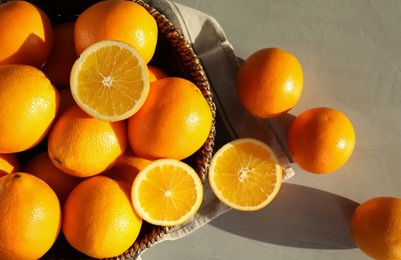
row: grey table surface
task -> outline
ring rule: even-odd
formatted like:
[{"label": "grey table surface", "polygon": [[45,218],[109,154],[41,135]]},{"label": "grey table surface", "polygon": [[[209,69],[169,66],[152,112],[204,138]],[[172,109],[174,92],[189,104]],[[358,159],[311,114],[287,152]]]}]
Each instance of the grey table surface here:
[{"label": "grey table surface", "polygon": [[[356,146],[353,154],[345,166],[333,173],[326,175],[309,174],[292,163],[296,175],[284,183],[276,199],[264,209],[252,213],[229,211],[183,238],[173,241],[166,241],[155,245],[141,255],[142,260],[163,259],[279,259],[285,260],[302,259],[368,259],[354,244],[349,233],[349,221],[355,207],[369,198],[380,196],[390,196],[401,197],[400,157],[401,149],[401,2],[397,0],[376,1],[372,0],[339,0],[335,1],[301,0],[256,0],[252,1],[230,0],[176,0],[175,2],[194,8],[216,18],[239,57],[245,58],[258,49],[269,47],[278,47],[290,51],[299,59],[304,71],[304,89],[300,101],[289,113],[296,116],[308,108],[319,106],[330,106],[343,111],[353,123],[356,134]],[[285,126],[273,128],[280,142],[285,143]]]}]

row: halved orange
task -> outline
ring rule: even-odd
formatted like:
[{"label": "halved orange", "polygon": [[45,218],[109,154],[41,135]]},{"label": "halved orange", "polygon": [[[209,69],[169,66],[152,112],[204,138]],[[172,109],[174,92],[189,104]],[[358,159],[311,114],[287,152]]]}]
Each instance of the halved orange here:
[{"label": "halved orange", "polygon": [[252,138],[241,138],[232,141],[221,147],[214,155],[211,161],[209,172],[209,181],[212,189],[218,199],[232,208],[243,211],[253,211],[261,209],[270,203],[277,194],[281,186],[282,178],[282,170],[277,158],[271,148],[263,142]]},{"label": "halved orange", "polygon": [[125,42],[113,40],[104,40],[91,45],[82,52],[80,56],[74,64],[71,72],[70,83],[72,95],[77,104],[88,114],[99,119],[107,121],[118,121],[123,120],[131,116],[138,111],[145,101],[149,91],[149,80],[147,67],[138,51],[133,47]]},{"label": "halved orange", "polygon": [[139,172],[133,184],[131,194],[134,208],[138,214],[146,221],[152,224],[162,226],[173,226],[181,224],[185,222],[195,215],[201,204],[203,197],[203,188],[202,183],[199,177],[192,167],[181,161],[174,159],[160,159],[152,162]]}]

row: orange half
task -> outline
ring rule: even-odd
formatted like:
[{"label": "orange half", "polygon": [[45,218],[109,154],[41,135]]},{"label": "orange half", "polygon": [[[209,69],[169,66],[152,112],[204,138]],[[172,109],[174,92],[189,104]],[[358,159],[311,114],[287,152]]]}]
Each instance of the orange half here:
[{"label": "orange half", "polygon": [[224,203],[234,209],[245,211],[253,211],[261,209],[271,202],[277,194],[281,186],[282,178],[282,169],[275,154],[268,145],[258,140],[250,138],[240,138],[226,144],[219,149],[212,158],[209,170],[209,181],[212,189],[216,196]]},{"label": "orange half", "polygon": [[145,101],[149,91],[149,78],[147,68],[139,53],[130,45],[121,41],[109,40],[105,40],[96,43],[85,49],[74,64],[71,72],[70,81],[71,91],[74,99],[81,109],[90,115],[99,119],[107,121],[118,121],[126,119],[134,114],[138,111]]},{"label": "orange half", "polygon": [[178,160],[172,159],[159,159],[151,163],[139,172],[133,184],[131,194],[134,208],[138,214],[146,221],[152,224],[162,226],[173,226],[181,224],[185,222],[195,215],[201,204],[203,197],[203,188],[201,180],[195,171],[187,164]]}]

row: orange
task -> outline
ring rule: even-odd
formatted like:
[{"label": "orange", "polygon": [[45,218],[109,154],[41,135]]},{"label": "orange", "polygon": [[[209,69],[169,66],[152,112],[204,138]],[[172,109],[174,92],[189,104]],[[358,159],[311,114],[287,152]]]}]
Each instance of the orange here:
[{"label": "orange", "polygon": [[67,88],[70,86],[70,74],[72,67],[74,63],[78,57],[75,51],[74,34],[74,28],[75,22],[65,22],[54,26],[53,30],[54,32],[54,42],[52,50],[49,57],[46,62],[42,69],[52,82],[58,89]]},{"label": "orange", "polygon": [[16,172],[0,178],[0,214],[1,218],[0,225],[0,259],[4,260],[11,259],[38,259],[44,255],[53,245],[59,233],[61,225],[61,211],[59,202],[55,193],[45,182],[34,176],[26,173]]},{"label": "orange", "polygon": [[128,119],[128,140],[135,154],[140,157],[152,160],[163,158],[169,158],[181,160],[191,155],[201,147],[208,137],[212,124],[212,114],[207,102],[199,89],[190,81],[180,78],[167,77],[152,83],[148,97],[142,107],[138,112]]},{"label": "orange", "polygon": [[141,158],[134,154],[132,150],[128,146],[124,154],[117,162],[113,167],[104,173],[105,175],[116,179],[125,181],[131,185],[135,179],[138,173],[145,167],[153,161]]},{"label": "orange", "polygon": [[47,150],[36,155],[28,161],[24,168],[24,172],[29,173],[43,180],[53,189],[57,196],[59,200],[61,205],[63,205],[67,197],[74,187],[78,185],[83,179],[75,177],[64,172],[55,166],[50,159]]},{"label": "orange", "polygon": [[152,82],[153,82],[162,78],[168,77],[167,76],[167,75],[164,71],[157,67],[153,65],[149,65],[148,63],[147,68],[148,66],[149,77],[149,81]]},{"label": "orange", "polygon": [[354,241],[361,250],[363,252],[374,259],[383,260],[401,260],[401,199],[393,197],[376,197],[366,201],[357,207],[352,217],[350,225],[351,234]]},{"label": "orange", "polygon": [[89,177],[100,173],[112,167],[123,154],[127,145],[126,126],[124,121],[112,122],[108,122],[92,117],[87,114],[76,105],[72,105],[69,109],[59,116],[49,134],[48,141],[48,152],[51,159],[55,166],[67,173],[79,177]]},{"label": "orange", "polygon": [[32,4],[26,1],[11,1],[0,5],[0,61],[0,65],[11,64],[22,64],[31,65],[39,68],[43,66],[49,55],[53,45],[54,35],[51,23],[47,15],[41,10]]},{"label": "orange", "polygon": [[20,165],[17,157],[16,154],[10,153],[12,154],[0,154],[0,177],[11,173],[18,172],[20,169]]},{"label": "orange", "polygon": [[34,67],[26,65],[15,65],[14,64],[0,66],[0,98],[1,102],[0,111],[0,153],[11,153],[20,152],[31,148],[40,142],[47,134],[57,114],[59,103],[59,93],[46,76],[38,69]]},{"label": "orange", "polygon": [[195,215],[202,202],[203,194],[203,187],[200,179],[196,172],[190,166],[183,162],[172,159],[160,159],[151,163],[139,172],[132,186],[131,194],[134,207],[137,213],[146,221],[154,225],[167,226],[173,226],[181,224],[185,222]]},{"label": "orange", "polygon": [[267,144],[258,140],[250,138],[241,138],[232,141],[221,147],[214,155],[211,161],[209,171],[209,182],[213,192],[224,203],[232,208],[243,211],[253,211],[258,210],[266,206],[273,200],[280,190],[282,179],[282,169],[275,154]]},{"label": "orange", "polygon": [[130,186],[126,183],[112,179],[106,176],[98,175],[87,179],[82,182],[71,192],[64,205],[63,210],[63,220],[62,229],[67,240],[74,248],[87,255],[94,258],[109,258],[117,256],[121,254],[129,248],[135,241],[140,231],[142,223],[142,219],[137,215],[133,208],[130,196]]},{"label": "orange", "polygon": [[75,38],[75,45],[76,53],[79,55],[89,46],[99,41],[106,40],[116,40],[123,41],[133,46],[141,55],[146,64],[150,61],[154,54],[157,42],[158,29],[155,19],[148,12],[145,8],[138,4],[131,1],[119,0],[108,0],[99,2],[92,5],[81,13],[81,15],[77,18],[74,32]]},{"label": "orange", "polygon": [[338,169],[346,163],[352,154],[355,144],[355,135],[352,123],[343,113],[335,109],[323,107],[317,107],[305,111],[296,118],[290,127],[287,138],[289,151],[292,158],[301,168],[309,172],[321,174],[333,172]]},{"label": "orange", "polygon": [[241,66],[237,75],[236,84],[237,95],[244,108],[252,115],[259,118],[267,118],[279,116],[292,108],[298,101],[302,92],[303,84],[303,75],[302,68],[297,58],[290,53],[278,48],[264,48],[250,55]]},{"label": "orange", "polygon": [[105,40],[93,44],[83,51],[80,57],[74,64],[71,73],[70,81],[72,94],[75,101],[84,111],[93,116],[106,121],[117,121],[126,119],[138,111],[145,101],[149,91],[149,81],[147,68],[140,55],[135,48],[124,42],[111,40]]}]

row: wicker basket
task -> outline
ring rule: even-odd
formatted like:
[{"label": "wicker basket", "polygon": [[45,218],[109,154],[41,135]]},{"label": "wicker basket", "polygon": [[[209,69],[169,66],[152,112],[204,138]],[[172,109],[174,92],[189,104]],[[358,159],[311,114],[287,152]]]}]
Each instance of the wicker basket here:
[{"label": "wicker basket", "polygon": [[[159,30],[158,41],[154,57],[150,63],[162,68],[169,76],[177,76],[185,78],[193,82],[201,90],[211,109],[213,117],[213,121],[212,128],[207,140],[197,153],[185,160],[190,165],[196,170],[203,183],[205,183],[209,164],[213,153],[214,143],[216,132],[215,125],[216,109],[206,74],[196,54],[181,32],[169,20],[166,16],[142,0],[130,0],[143,6],[156,20]],[[75,20],[81,12],[91,5],[101,0],[27,0],[43,10],[50,18],[53,24],[57,24],[62,22]],[[112,259],[127,259],[140,253],[145,249],[150,247],[170,231],[170,227],[165,227],[155,226],[148,223],[144,222],[140,233],[135,243],[125,252],[121,255]],[[42,259],[88,259],[88,257],[78,252],[69,245],[61,233],[59,237],[54,245]],[[0,4],[4,3],[11,0],[0,0]]]}]

